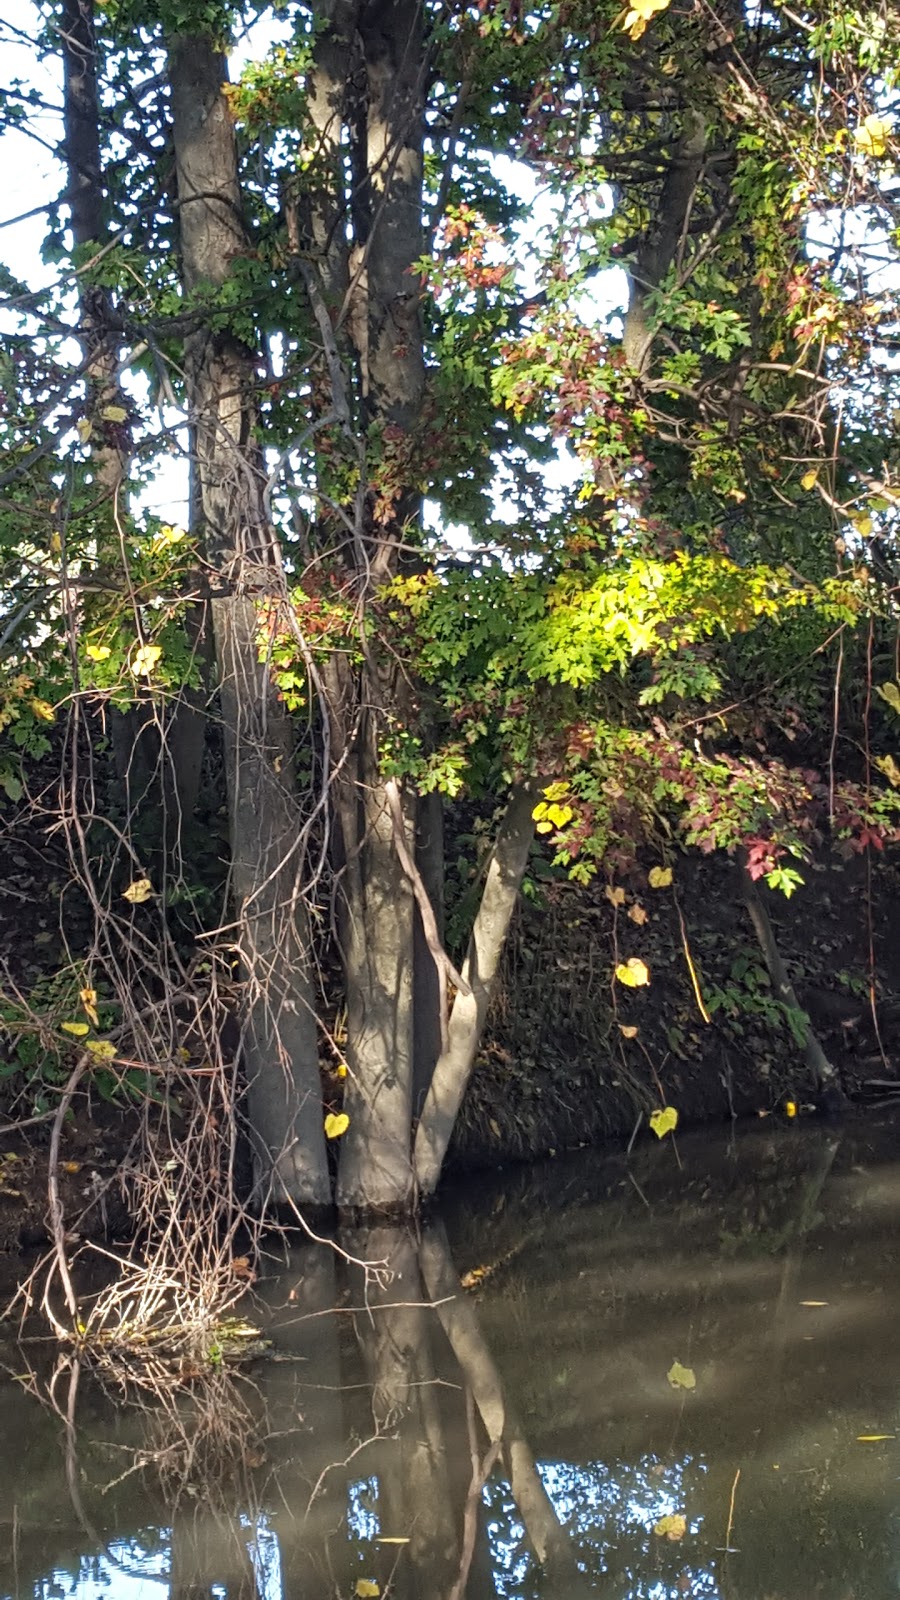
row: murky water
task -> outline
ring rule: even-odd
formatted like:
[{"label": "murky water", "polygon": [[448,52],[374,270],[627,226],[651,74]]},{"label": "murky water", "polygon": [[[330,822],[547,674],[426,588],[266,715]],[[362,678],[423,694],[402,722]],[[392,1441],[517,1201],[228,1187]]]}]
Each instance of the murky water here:
[{"label": "murky water", "polygon": [[263,1284],[256,1314],[270,1325],[275,1357],[141,1406],[85,1375],[59,1374],[56,1414],[21,1382],[34,1355],[7,1349],[0,1385],[0,1596],[16,1600],[212,1600],[309,1600],[382,1594],[425,1600],[601,1596],[614,1600],[877,1600],[900,1593],[900,1260],[900,1120],[883,1119],[843,1130],[767,1123],[732,1140],[702,1134],[664,1146],[641,1148],[631,1162],[590,1153],[529,1174],[512,1170],[449,1195],[442,1221],[417,1240],[384,1232],[344,1241],[352,1252],[391,1259],[393,1280],[379,1289],[325,1250],[304,1250]]}]

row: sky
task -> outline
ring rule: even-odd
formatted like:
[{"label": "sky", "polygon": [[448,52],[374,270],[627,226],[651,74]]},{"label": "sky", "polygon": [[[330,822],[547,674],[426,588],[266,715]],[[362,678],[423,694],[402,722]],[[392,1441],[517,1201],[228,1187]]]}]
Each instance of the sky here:
[{"label": "sky", "polygon": [[[38,139],[13,129],[0,139],[3,199],[0,203],[0,258],[15,275],[33,287],[52,283],[55,269],[41,261],[41,247],[45,229],[45,217],[24,215],[55,200],[64,184],[64,169],[52,149],[62,142],[62,67],[58,57],[41,63],[28,42],[36,33],[37,8],[29,0],[0,0],[0,83],[19,78],[38,91],[48,106],[29,115],[29,124]],[[187,518],[187,467],[184,459],[167,458],[150,488],[142,492],[135,509],[153,512],[168,522],[183,526]],[[504,180],[525,202],[527,219],[519,231],[520,253],[527,257],[528,240],[554,223],[553,205],[540,189],[533,172],[523,164],[503,159],[498,164]],[[605,324],[621,310],[626,292],[625,273],[615,269],[600,276],[591,291],[581,298],[585,317]],[[267,19],[254,25],[230,54],[231,77],[237,77],[247,61],[259,56],[284,33],[287,25]],[[579,481],[579,463],[561,447],[543,472],[548,488],[560,490]],[[426,502],[425,523],[462,555],[470,542],[466,529],[441,526],[437,507]],[[495,500],[498,517],[511,520],[516,512],[499,489]],[[0,307],[0,330],[12,326]],[[144,396],[132,381],[131,386],[139,400]],[[79,358],[73,342],[73,365]]]}]

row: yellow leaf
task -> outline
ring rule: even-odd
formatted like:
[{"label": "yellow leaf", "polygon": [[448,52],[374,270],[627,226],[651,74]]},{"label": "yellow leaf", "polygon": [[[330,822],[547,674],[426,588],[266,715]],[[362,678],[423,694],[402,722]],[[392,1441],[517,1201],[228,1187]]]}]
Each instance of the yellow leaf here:
[{"label": "yellow leaf", "polygon": [[879,160],[886,154],[887,142],[891,132],[891,125],[876,115],[870,115],[853,131],[854,142],[863,153]]},{"label": "yellow leaf", "polygon": [[633,1025],[627,1025],[620,1023],[618,1024],[621,1035],[626,1039],[632,1039],[638,1036],[639,1030],[637,1026]]},{"label": "yellow leaf", "polygon": [[656,866],[651,868],[648,877],[649,886],[656,889],[667,887],[673,882],[673,870],[669,867],[662,867]]},{"label": "yellow leaf", "polygon": [[896,1439],[896,1434],[872,1434],[870,1435],[861,1435],[857,1436],[857,1442],[880,1442]]},{"label": "yellow leaf", "polygon": [[892,756],[888,755],[876,759],[875,765],[884,773],[892,787],[900,789],[900,769]]},{"label": "yellow leaf", "polygon": [[632,957],[625,962],[618,965],[615,970],[615,976],[625,987],[640,987],[648,985],[650,981],[649,971],[645,963],[638,958]]},{"label": "yellow leaf", "polygon": [[112,1061],[116,1055],[116,1046],[107,1040],[88,1040],[85,1047],[95,1058],[101,1061]]},{"label": "yellow leaf", "polygon": [[666,9],[671,0],[633,0],[633,4],[623,15],[618,24],[634,41],[640,39],[653,15]]},{"label": "yellow leaf", "polygon": [[81,1170],[82,1164],[80,1161],[72,1160],[67,1160],[60,1163],[61,1170],[71,1175],[77,1174]]},{"label": "yellow leaf", "polygon": [[672,1542],[680,1541],[684,1537],[687,1530],[686,1517],[682,1514],[671,1514],[661,1518],[654,1526],[653,1531],[656,1536],[665,1538]]},{"label": "yellow leaf", "polygon": [[61,1030],[74,1037],[81,1038],[87,1035],[90,1032],[88,1024],[80,1021],[65,1021],[61,1023]]},{"label": "yellow leaf", "polygon": [[76,423],[76,429],[79,439],[82,444],[86,443],[91,437],[93,430],[92,422],[86,418],[79,418]]},{"label": "yellow leaf", "polygon": [[334,1139],[340,1137],[350,1125],[350,1118],[344,1111],[339,1113],[329,1113],[326,1117],[324,1123],[325,1136],[329,1139]]},{"label": "yellow leaf", "polygon": [[789,1099],[785,1104],[784,1109],[786,1117],[790,1119],[796,1118],[798,1111],[797,1103]]},{"label": "yellow leaf", "polygon": [[804,474],[800,480],[801,486],[804,490],[810,490],[815,487],[818,479],[818,474],[816,469],[811,469]]},{"label": "yellow leaf", "polygon": [[696,1387],[696,1377],[693,1370],[684,1366],[676,1360],[667,1374],[667,1379],[672,1388],[682,1388],[693,1391]]},{"label": "yellow leaf", "polygon": [[131,670],[134,676],[149,676],[162,656],[162,651],[160,647],[155,645],[142,645],[136,651],[131,664]]},{"label": "yellow leaf", "polygon": [[55,712],[53,708],[49,703],[42,699],[35,698],[31,700],[30,704],[33,713],[39,720],[51,723],[55,721]]},{"label": "yellow leaf", "polygon": [[79,997],[86,1014],[95,1027],[99,1027],[99,1021],[96,1007],[97,997],[96,990],[89,988],[85,988],[80,991]]},{"label": "yellow leaf", "polygon": [[335,1068],[335,1075],[340,1079],[346,1079],[348,1072],[347,1064],[342,1062]]},{"label": "yellow leaf", "polygon": [[394,1545],[405,1545],[410,1543],[410,1536],[376,1536],[375,1542]]},{"label": "yellow leaf", "polygon": [[626,898],[624,887],[607,885],[605,889],[605,896],[610,903],[616,907],[624,905]]},{"label": "yellow leaf", "polygon": [[630,908],[627,914],[630,920],[638,926],[644,925],[648,919],[648,914],[646,910],[642,905],[635,903]]},{"label": "yellow leaf", "polygon": [[357,1581],[355,1588],[355,1595],[361,1600],[375,1600],[380,1594],[380,1587],[376,1582],[365,1579],[361,1579]]},{"label": "yellow leaf", "polygon": [[101,416],[104,420],[115,423],[124,423],[127,419],[128,413],[122,406],[116,405],[108,405],[101,411]]},{"label": "yellow leaf", "polygon": [[154,893],[151,882],[148,878],[144,877],[133,881],[123,892],[123,897],[132,904],[142,904],[151,899]]},{"label": "yellow leaf", "polygon": [[107,660],[111,654],[111,649],[107,646],[90,644],[86,646],[86,654],[91,661],[100,662]]},{"label": "yellow leaf", "polygon": [[536,826],[536,831],[538,834],[545,835],[553,831],[553,825],[550,821],[545,820],[537,822]]},{"label": "yellow leaf", "polygon": [[678,1123],[678,1110],[670,1105],[654,1112],[650,1118],[650,1126],[659,1139],[663,1138],[669,1131],[674,1131]]}]

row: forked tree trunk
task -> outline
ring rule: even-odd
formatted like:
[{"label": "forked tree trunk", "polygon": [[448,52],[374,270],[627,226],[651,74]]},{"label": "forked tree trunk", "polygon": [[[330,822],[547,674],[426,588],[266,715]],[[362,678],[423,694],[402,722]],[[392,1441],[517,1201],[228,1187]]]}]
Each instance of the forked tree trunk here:
[{"label": "forked tree trunk", "polygon": [[[231,839],[232,889],[245,997],[242,1037],[258,1199],[327,1205],[330,1194],[322,1121],[314,998],[309,973],[309,931],[304,904],[298,893],[299,812],[293,766],[294,732],[258,650],[259,606],[276,615],[288,602],[278,543],[264,511],[262,463],[255,443],[254,356],[228,331],[215,332],[201,323],[186,341],[185,363],[189,405],[196,436],[196,478],[206,556],[213,573],[212,618],[220,684]],[[225,59],[205,35],[173,37],[169,59],[184,287],[190,295],[215,290],[227,281],[232,259],[246,248],[233,128],[224,95]]]},{"label": "forked tree trunk", "polygon": [[456,1119],[472,1070],[494,988],[499,964],[536,829],[532,815],[537,796],[536,789],[526,784],[514,791],[501,825],[488,869],[481,902],[474,923],[462,974],[471,992],[467,995],[460,991],[454,997],[449,1023],[447,1044],[437,1061],[416,1134],[415,1145],[415,1177],[420,1194],[426,1198],[435,1192]]}]

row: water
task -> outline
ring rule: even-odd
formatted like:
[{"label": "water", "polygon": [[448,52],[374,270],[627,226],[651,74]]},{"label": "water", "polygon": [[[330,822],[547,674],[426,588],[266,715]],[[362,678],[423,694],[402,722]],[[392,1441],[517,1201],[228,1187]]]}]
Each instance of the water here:
[{"label": "water", "polygon": [[[451,1192],[441,1221],[419,1241],[382,1232],[344,1242],[368,1258],[390,1256],[395,1277],[380,1290],[325,1250],[302,1250],[262,1284],[255,1314],[269,1325],[276,1355],[160,1399],[63,1369],[53,1390],[58,1412],[26,1391],[35,1352],[6,1349],[0,1387],[0,1595],[6,1600],[308,1600],[381,1594],[416,1600],[601,1596],[614,1600],[877,1600],[900,1593],[899,1495],[900,1121],[887,1118],[842,1130],[768,1122],[731,1140],[709,1133],[678,1141],[640,1149],[631,1160],[588,1153],[530,1173],[511,1170]],[[668,1377],[676,1363],[692,1387],[674,1386]]]}]

